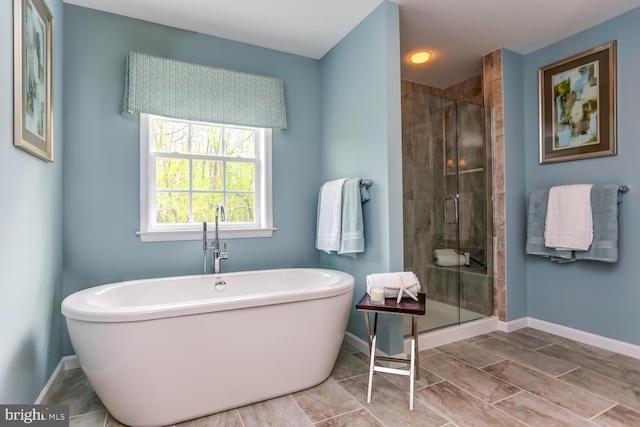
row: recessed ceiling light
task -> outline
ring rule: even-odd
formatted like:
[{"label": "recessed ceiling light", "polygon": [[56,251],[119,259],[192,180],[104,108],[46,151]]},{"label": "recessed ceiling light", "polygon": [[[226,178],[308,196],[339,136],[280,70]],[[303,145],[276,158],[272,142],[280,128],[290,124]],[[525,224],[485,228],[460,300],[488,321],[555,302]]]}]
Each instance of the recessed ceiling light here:
[{"label": "recessed ceiling light", "polygon": [[421,51],[413,53],[409,56],[409,60],[414,64],[422,64],[426,62],[430,59],[432,55],[431,52],[427,51]]}]

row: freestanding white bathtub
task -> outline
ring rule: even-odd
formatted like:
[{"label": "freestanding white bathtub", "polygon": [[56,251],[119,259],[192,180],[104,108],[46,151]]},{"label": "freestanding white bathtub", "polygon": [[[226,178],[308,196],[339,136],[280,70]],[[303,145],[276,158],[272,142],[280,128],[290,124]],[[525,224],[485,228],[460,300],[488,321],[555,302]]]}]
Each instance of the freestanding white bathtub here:
[{"label": "freestanding white bathtub", "polygon": [[[344,335],[352,301],[354,278],[347,273],[321,269],[283,269],[130,281],[93,287],[70,295],[62,303],[72,343],[81,365],[92,386],[111,414],[122,423],[133,426],[161,426],[199,417],[312,387],[324,381],[331,373]],[[214,284],[219,278],[227,283],[225,290],[217,290]]]}]

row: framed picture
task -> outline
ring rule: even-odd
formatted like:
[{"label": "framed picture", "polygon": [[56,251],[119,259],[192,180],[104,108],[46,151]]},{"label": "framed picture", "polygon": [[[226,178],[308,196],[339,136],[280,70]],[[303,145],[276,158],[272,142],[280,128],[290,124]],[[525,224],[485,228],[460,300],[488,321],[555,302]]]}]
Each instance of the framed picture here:
[{"label": "framed picture", "polygon": [[53,17],[44,0],[14,0],[14,145],[46,161],[53,161],[53,98],[52,87]]},{"label": "framed picture", "polygon": [[606,44],[589,50],[539,69],[540,147],[540,164],[615,155],[617,154],[616,139],[616,42],[612,41]]}]

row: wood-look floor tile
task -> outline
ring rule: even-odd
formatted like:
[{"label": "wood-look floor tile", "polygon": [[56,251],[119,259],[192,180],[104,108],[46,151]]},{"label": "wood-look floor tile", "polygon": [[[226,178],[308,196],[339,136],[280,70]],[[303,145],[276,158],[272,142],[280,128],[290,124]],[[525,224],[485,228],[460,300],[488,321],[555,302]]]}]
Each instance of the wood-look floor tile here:
[{"label": "wood-look floor tile", "polygon": [[585,427],[583,426],[595,425],[573,413],[563,409],[527,392],[522,392],[497,403],[493,406],[532,427],[567,426]]},{"label": "wood-look floor tile", "polygon": [[510,343],[522,346],[531,350],[535,350],[545,346],[551,344],[551,343],[545,340],[532,336],[515,332],[508,333],[500,331],[496,331],[488,334],[495,338],[503,340]]},{"label": "wood-look floor tile", "polygon": [[272,399],[243,407],[238,408],[238,412],[245,427],[292,427],[313,426],[313,424],[290,396],[283,396],[283,397]]},{"label": "wood-look floor tile", "polygon": [[568,372],[578,367],[577,364],[570,363],[551,357],[546,356],[538,352],[526,349],[520,346],[509,343],[495,338],[492,338],[487,340],[472,344],[485,350],[499,355],[523,365],[547,374],[553,376],[557,376]]},{"label": "wood-look floor tile", "polygon": [[323,421],[315,424],[316,427],[386,427],[381,423],[367,411],[362,409],[356,411]]},{"label": "wood-look floor tile", "polygon": [[350,354],[354,354],[359,353],[361,352],[353,346],[345,342],[344,341],[341,345],[341,350],[342,350]]},{"label": "wood-look floor tile", "polygon": [[176,424],[175,427],[243,427],[243,425],[237,410],[234,409],[204,417]]},{"label": "wood-look floor tile", "polygon": [[618,365],[630,370],[639,371],[640,373],[640,360],[632,357],[620,354],[614,354],[606,359],[613,362]]},{"label": "wood-look floor tile", "polygon": [[635,410],[640,411],[640,388],[634,386],[618,380],[581,368],[561,376],[557,378],[576,386],[594,393],[606,399],[620,403]]},{"label": "wood-look floor tile", "polygon": [[462,340],[462,342],[465,342],[471,344],[492,338],[489,334],[482,334],[466,339]]},{"label": "wood-look floor tile", "polygon": [[355,356],[345,351],[341,350],[339,353],[337,360],[330,377],[337,381],[348,378],[368,373],[369,369],[369,365],[360,360]]},{"label": "wood-look floor tile", "polygon": [[382,422],[386,427],[397,426],[418,426],[422,427],[433,426],[444,426],[448,421],[415,399],[416,394],[414,392],[414,411],[409,411],[409,393],[401,390],[395,385],[376,373],[374,379],[371,403],[366,403],[368,382],[368,375],[363,375],[338,382],[349,393],[357,399],[374,417]]},{"label": "wood-look floor tile", "polygon": [[104,427],[107,416],[106,409],[101,411],[96,412],[69,418],[69,427]]},{"label": "wood-look floor tile", "polygon": [[311,388],[291,395],[296,402],[305,413],[314,423],[343,414],[354,411],[362,406],[357,401],[331,378],[316,386]]},{"label": "wood-look floor tile", "polygon": [[105,410],[104,406],[94,391],[86,377],[81,369],[73,369],[65,372],[60,386],[52,393],[48,403],[51,404],[69,404],[69,417]]},{"label": "wood-look floor tile", "polygon": [[105,427],[128,427],[117,420],[109,413],[107,416],[106,422],[105,423]]},{"label": "wood-look floor tile", "polygon": [[470,344],[462,341],[456,342],[438,347],[438,350],[462,361],[472,366],[479,368],[504,360],[504,357],[488,352]]},{"label": "wood-look floor tile", "polygon": [[[414,390],[426,387],[437,383],[443,381],[443,379],[430,371],[426,370],[421,364],[420,371],[419,380],[416,380],[414,384]],[[380,373],[376,373],[381,375],[388,380],[404,391],[409,392],[410,388],[410,380],[408,376],[403,376],[394,374]]]},{"label": "wood-look floor tile", "polygon": [[520,365],[510,360],[506,360],[484,368],[485,371],[521,388],[537,396],[585,418],[590,418],[611,407],[614,403],[601,397],[565,382]]},{"label": "wood-look floor tile", "polygon": [[421,358],[421,362],[422,366],[438,375],[450,383],[464,390],[490,404],[498,401],[519,392],[520,389],[484,372],[446,354],[443,353]]},{"label": "wood-look floor tile", "polygon": [[430,348],[428,349],[419,351],[418,356],[419,357],[426,356],[437,353],[440,351],[435,348]]},{"label": "wood-look floor tile", "polygon": [[615,407],[594,418],[593,421],[598,425],[606,427],[621,427],[640,426],[640,413],[624,407],[620,405],[616,405]]},{"label": "wood-look floor tile", "polygon": [[517,331],[519,333],[528,335],[542,339],[548,342],[560,345],[567,348],[585,353],[600,358],[605,358],[615,354],[614,352],[590,345],[552,334],[532,328],[524,328]]},{"label": "wood-look floor tile", "polygon": [[640,388],[640,371],[633,369],[628,369],[620,365],[609,359],[603,359],[588,355],[579,351],[572,350],[555,344],[541,349],[540,348],[539,352],[577,365],[581,367],[627,383]]},{"label": "wood-look floor tile", "polygon": [[481,400],[474,397],[457,387],[446,381],[434,385],[420,390],[416,392],[416,399],[424,402],[449,418],[454,424],[462,426],[492,427],[505,426],[523,426],[526,425],[489,405]]}]

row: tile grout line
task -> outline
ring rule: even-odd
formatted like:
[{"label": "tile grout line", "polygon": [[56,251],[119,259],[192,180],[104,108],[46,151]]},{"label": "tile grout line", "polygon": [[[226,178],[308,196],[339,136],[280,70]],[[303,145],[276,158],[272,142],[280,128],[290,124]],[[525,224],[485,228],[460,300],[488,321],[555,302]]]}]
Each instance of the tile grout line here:
[{"label": "tile grout line", "polygon": [[[346,412],[331,416],[327,418],[318,421],[312,424],[314,424],[314,425],[344,416],[349,414],[354,413],[362,409],[364,409],[361,404],[361,407]],[[352,398],[354,396],[348,395]]]},{"label": "tile grout line", "polygon": [[242,426],[242,427],[246,427],[241,415],[238,409],[237,408],[233,410],[235,411]]},{"label": "tile grout line", "polygon": [[[516,385],[511,383],[496,376],[496,378],[500,379],[515,387],[520,388],[522,392],[528,393],[559,409],[570,413],[582,419],[591,420],[578,414],[566,408],[561,407],[555,403],[548,400],[529,390],[521,388]],[[615,403],[612,407],[619,403],[591,392],[582,388],[569,383],[559,378],[556,378],[547,374],[540,373],[552,379],[556,379],[568,385],[576,388],[580,390],[588,392],[599,398],[607,401]],[[510,360],[509,361],[513,363],[518,364],[518,363]],[[486,372],[488,374],[493,376],[493,374]],[[514,396],[518,393],[508,397]],[[579,367],[575,369],[581,369]],[[608,408],[608,410],[612,408]]]},{"label": "tile grout line", "polygon": [[489,405],[493,406],[503,401],[511,398],[516,396],[516,395],[524,393],[526,390],[509,383],[507,384],[509,384],[520,389],[519,391],[511,395],[507,396],[492,403]]},{"label": "tile grout line", "polygon": [[587,420],[593,421],[591,420],[593,420],[597,417],[607,412],[612,409],[616,406],[618,405],[618,403],[614,401],[612,406],[611,406],[597,414],[596,414]]},{"label": "tile grout line", "polygon": [[288,394],[287,396],[289,397],[300,410],[303,414],[310,422],[313,427],[315,424],[311,418],[309,416],[302,408],[298,403],[295,398],[293,398],[292,394]]},{"label": "tile grout line", "polygon": [[[572,372],[574,372],[580,369],[585,369],[580,366],[577,366],[577,367],[568,371],[555,376],[551,376],[554,378],[561,380],[560,377],[568,374]],[[566,382],[569,384],[571,383]]]}]

